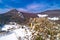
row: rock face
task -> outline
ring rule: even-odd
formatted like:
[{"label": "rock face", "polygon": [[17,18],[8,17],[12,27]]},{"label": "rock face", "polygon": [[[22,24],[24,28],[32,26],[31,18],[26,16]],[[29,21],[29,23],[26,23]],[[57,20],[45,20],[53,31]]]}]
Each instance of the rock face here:
[{"label": "rock face", "polygon": [[35,14],[24,12],[16,11],[18,10],[14,9],[12,10],[7,12],[3,14],[0,14],[0,24],[3,23],[4,24],[10,22],[11,22],[24,23],[25,21],[28,22],[26,20],[32,17],[33,18],[38,16]]},{"label": "rock face", "polygon": [[15,9],[13,10],[12,10],[6,13],[2,14],[0,14],[0,23],[4,23],[3,24],[10,22],[23,22],[24,18],[22,14],[23,13],[21,13]]}]

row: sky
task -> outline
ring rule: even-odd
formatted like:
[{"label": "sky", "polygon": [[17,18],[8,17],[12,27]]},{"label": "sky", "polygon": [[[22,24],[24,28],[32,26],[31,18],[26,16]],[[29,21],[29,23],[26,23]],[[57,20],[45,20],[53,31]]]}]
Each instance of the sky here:
[{"label": "sky", "polygon": [[4,13],[10,11],[8,10],[16,9],[20,11],[30,12],[34,12],[34,13],[38,12],[42,12],[48,10],[53,10],[60,9],[60,0],[0,0],[0,13]]}]

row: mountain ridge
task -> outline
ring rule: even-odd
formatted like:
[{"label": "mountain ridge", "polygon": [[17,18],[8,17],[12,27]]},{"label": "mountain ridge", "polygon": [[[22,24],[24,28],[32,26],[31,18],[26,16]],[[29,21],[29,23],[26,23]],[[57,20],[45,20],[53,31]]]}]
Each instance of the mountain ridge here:
[{"label": "mountain ridge", "polygon": [[0,23],[0,24],[3,23],[4,24],[10,22],[15,22],[22,23],[26,21],[26,19],[29,19],[31,17],[32,18],[36,17],[36,14],[29,13],[21,12],[15,9],[14,9],[12,10],[11,10],[3,14],[0,14],[0,20],[1,18]]},{"label": "mountain ridge", "polygon": [[[49,10],[39,13],[35,13],[23,12],[19,11],[15,9],[13,9],[5,13],[1,14],[0,15],[0,24],[3,23],[3,24],[6,23],[11,22],[15,22],[26,24],[28,22],[29,18],[34,18],[38,17],[37,14],[44,14],[42,15],[47,14],[49,18],[50,17],[60,17],[60,10]],[[60,23],[59,19],[58,22]],[[26,23],[24,23],[24,22],[25,22]]]}]

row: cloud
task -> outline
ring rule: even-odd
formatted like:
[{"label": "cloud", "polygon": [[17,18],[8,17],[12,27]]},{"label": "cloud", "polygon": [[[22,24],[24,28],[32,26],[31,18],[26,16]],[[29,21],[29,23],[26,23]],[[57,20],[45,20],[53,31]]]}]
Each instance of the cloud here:
[{"label": "cloud", "polygon": [[18,9],[16,10],[23,11],[27,12],[28,10],[24,8],[15,8]]},{"label": "cloud", "polygon": [[0,8],[0,14],[7,12],[11,10],[11,8]]},{"label": "cloud", "polygon": [[[42,4],[38,3],[31,3],[33,4],[29,4],[25,7],[20,8],[16,8],[17,10],[27,12],[34,12],[32,13],[42,12],[47,10],[58,9],[60,8],[60,6],[56,4],[57,5],[52,5],[52,6],[47,4],[43,4],[42,2]],[[14,8],[14,7],[6,5],[5,4],[5,8],[0,8],[0,13],[3,13],[8,11]]]},{"label": "cloud", "polygon": [[60,9],[60,6],[57,4],[53,4],[52,6],[52,4],[40,3],[31,3],[33,4],[29,4],[27,5],[25,10],[27,10],[29,12],[35,12],[33,13],[42,12],[48,10],[59,9]]},{"label": "cloud", "polygon": [[26,9],[31,12],[36,12],[34,13],[39,12],[40,12],[46,8],[46,7],[50,7],[46,4],[37,3],[33,3],[28,5],[27,4]]},{"label": "cloud", "polygon": [[7,5],[3,5],[0,9],[0,14],[3,13],[7,12],[15,8],[12,7]]},{"label": "cloud", "polygon": [[[18,9],[19,11],[34,12],[34,13],[37,13],[37,12],[42,12],[47,10],[51,10],[51,9],[60,9],[60,6],[59,6],[60,4],[57,4],[56,2],[51,0],[51,2],[43,0],[42,1],[41,0],[38,1],[38,0],[36,0],[36,1],[35,0],[32,2],[29,3],[28,1],[26,2],[26,0],[23,2],[23,0],[18,0],[16,1],[16,0],[4,0],[4,1],[0,0],[0,2],[2,2],[2,4],[0,4],[0,12],[2,13],[3,12],[10,10],[10,9],[14,9],[14,8]],[[59,1],[58,3],[60,3]],[[31,1],[31,0],[30,0]],[[35,2],[34,1],[35,1]],[[39,2],[40,1],[40,2]]]},{"label": "cloud", "polygon": [[40,7],[40,5],[38,4],[29,4],[31,5],[27,5],[27,9],[34,9]]},{"label": "cloud", "polygon": [[27,12],[31,12],[35,13],[39,12],[44,11],[45,8],[49,6],[46,4],[34,3],[31,4],[29,4],[24,8],[17,8],[18,10]]}]

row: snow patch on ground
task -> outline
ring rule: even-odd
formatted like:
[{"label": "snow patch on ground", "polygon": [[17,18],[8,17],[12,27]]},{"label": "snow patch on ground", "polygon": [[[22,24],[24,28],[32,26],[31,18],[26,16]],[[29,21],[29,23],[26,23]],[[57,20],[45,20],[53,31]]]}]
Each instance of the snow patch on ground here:
[{"label": "snow patch on ground", "polygon": [[4,30],[8,31],[8,29],[14,28],[18,28],[20,26],[16,25],[3,25],[5,26],[1,29]]},{"label": "snow patch on ground", "polygon": [[0,37],[0,40],[18,40],[15,34],[14,33],[4,36]]},{"label": "snow patch on ground", "polygon": [[37,14],[38,17],[47,17],[48,15],[47,14],[41,15],[43,14]]},{"label": "snow patch on ground", "polygon": [[51,17],[53,18],[49,17],[47,18],[50,20],[59,20],[59,17]]},{"label": "snow patch on ground", "polygon": [[[18,40],[16,39],[23,40],[31,40],[32,36],[32,33],[29,28],[30,27],[24,26],[21,27],[16,29],[12,31],[9,31],[13,33],[8,35],[7,33],[7,36],[5,36],[3,35],[0,39],[1,40]],[[13,28],[12,27],[11,25],[6,25],[3,27],[8,27],[4,30],[9,29],[9,27]],[[15,25],[14,27],[16,27]]]}]

